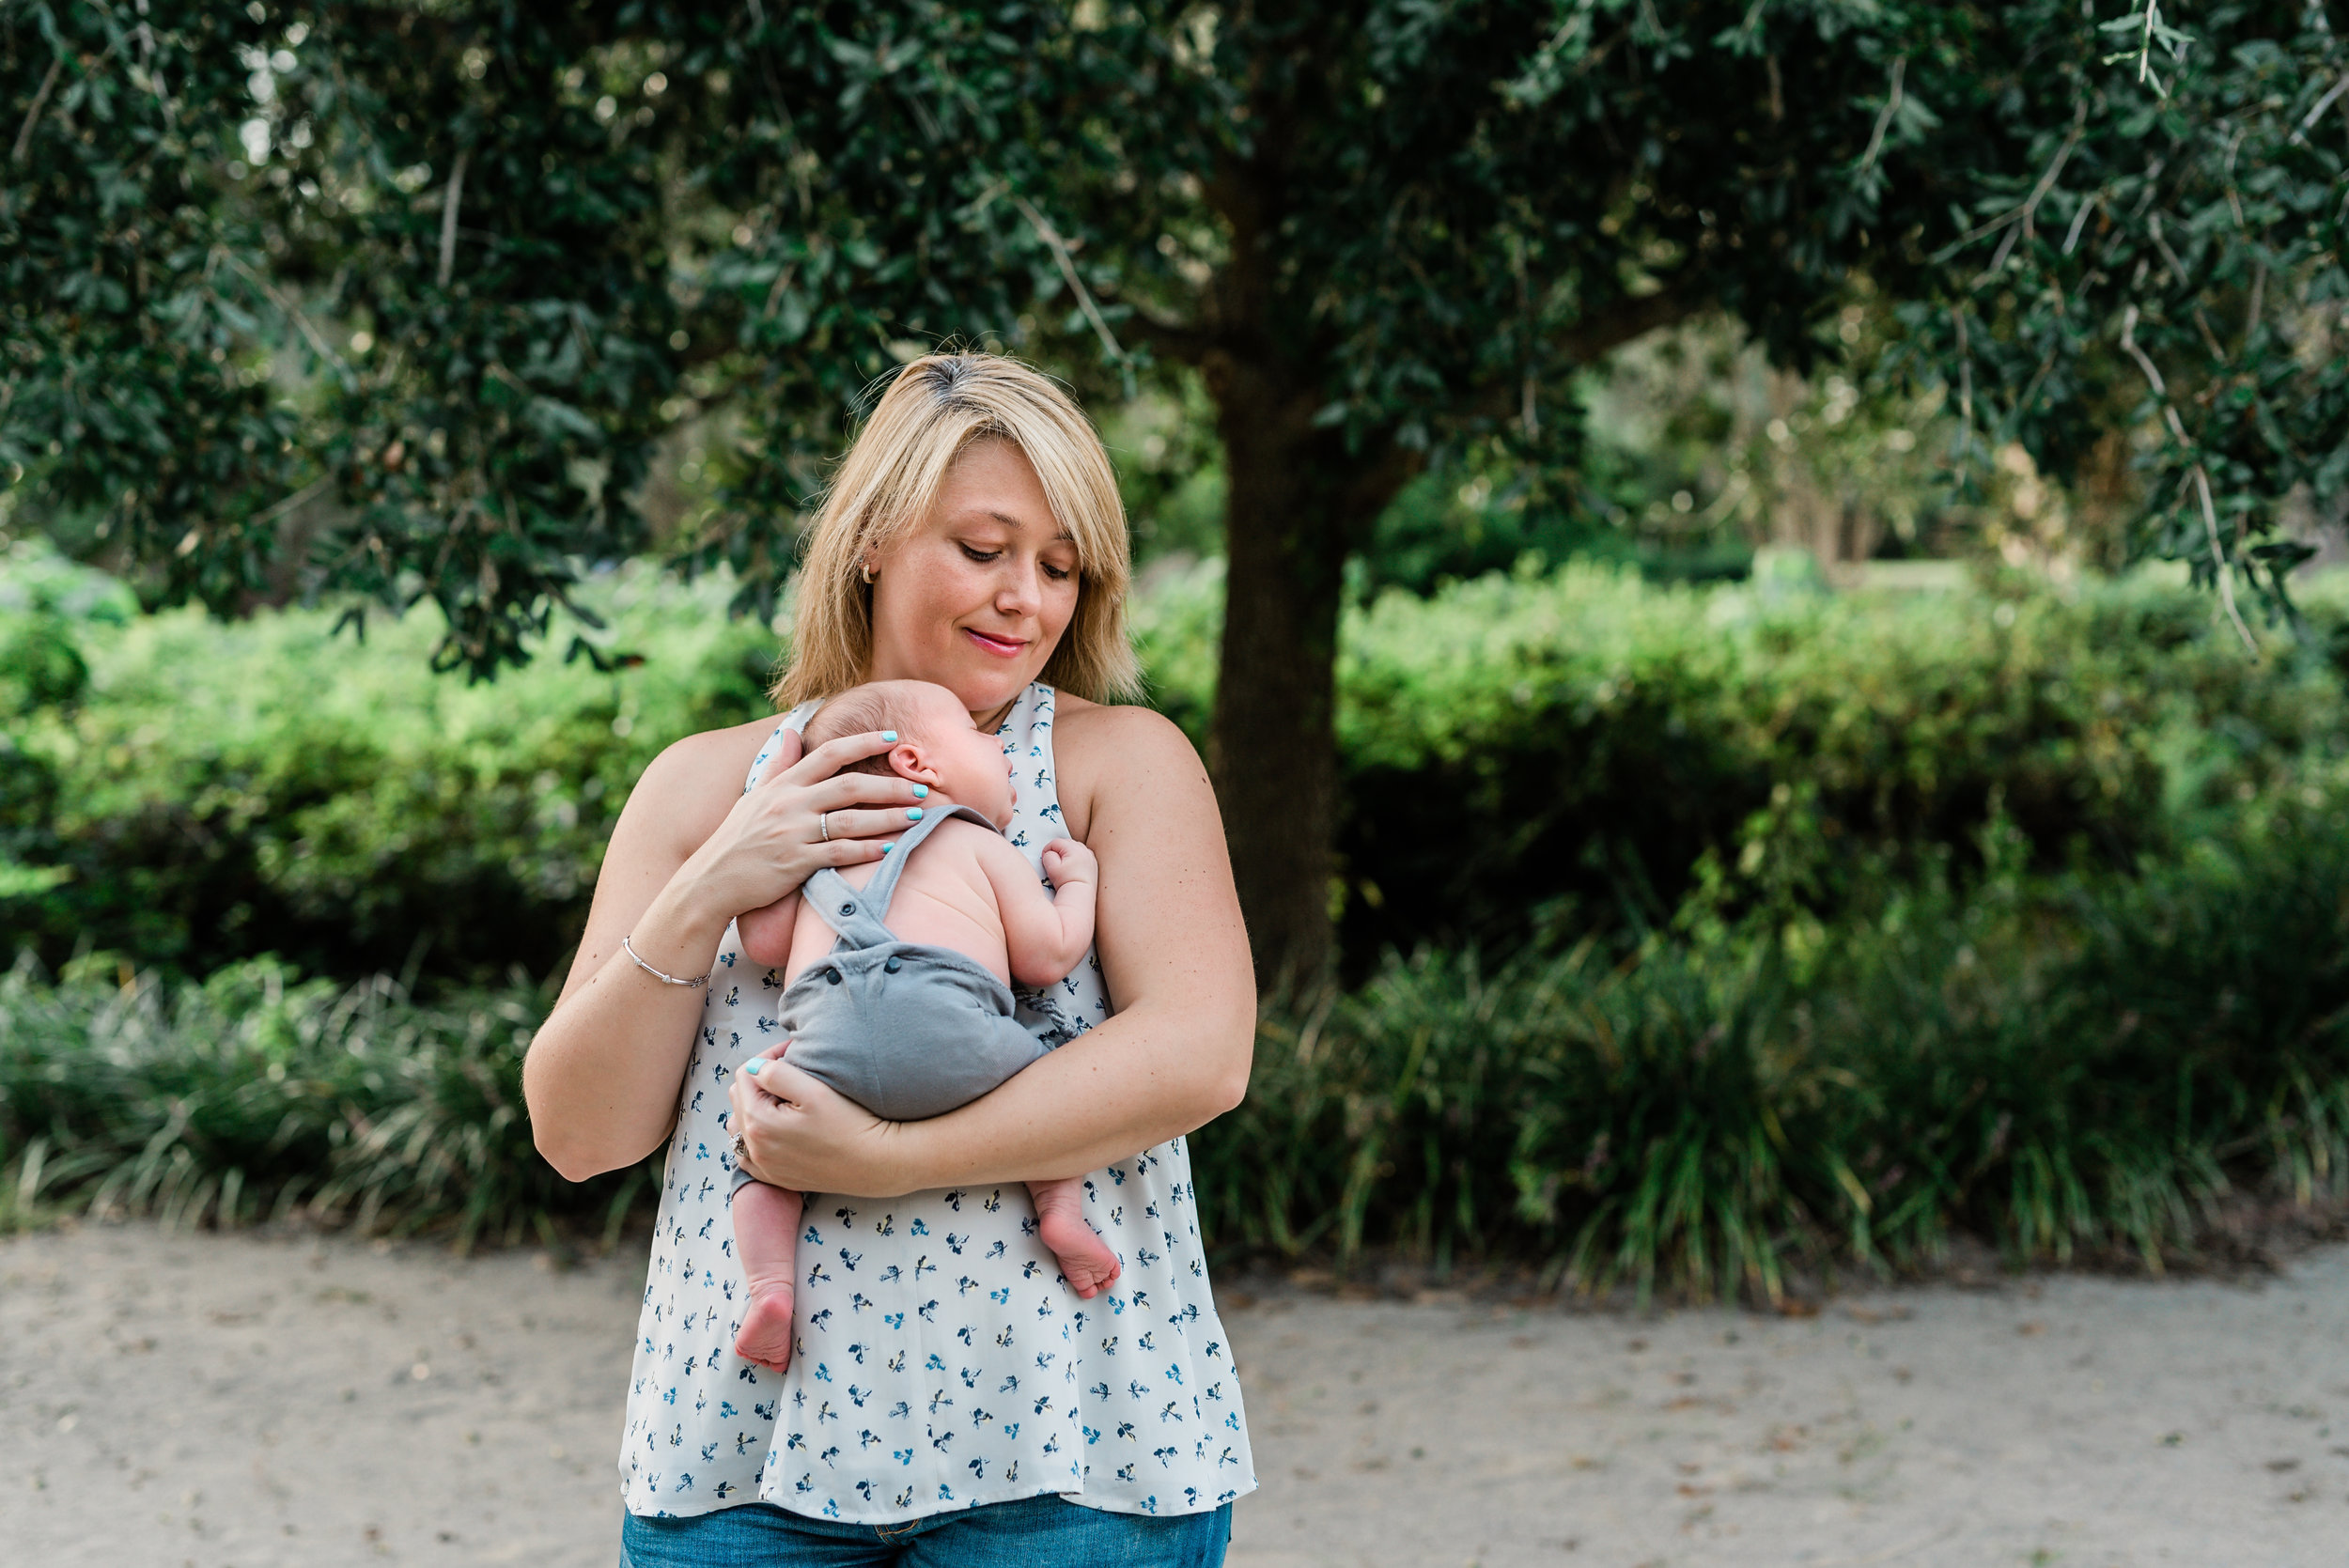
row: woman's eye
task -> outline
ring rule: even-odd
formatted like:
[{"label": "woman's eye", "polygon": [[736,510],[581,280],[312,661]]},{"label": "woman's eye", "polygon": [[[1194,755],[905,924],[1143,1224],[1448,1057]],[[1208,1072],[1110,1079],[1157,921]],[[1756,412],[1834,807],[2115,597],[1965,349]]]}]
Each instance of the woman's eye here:
[{"label": "woman's eye", "polygon": [[1072,569],[1053,566],[1050,564],[1044,564],[1043,568],[1046,575],[1053,581],[1066,581],[1073,575]]},{"label": "woman's eye", "polygon": [[981,551],[967,543],[959,543],[959,547],[964,554],[973,562],[982,564],[991,562],[1001,555],[1001,551]]}]

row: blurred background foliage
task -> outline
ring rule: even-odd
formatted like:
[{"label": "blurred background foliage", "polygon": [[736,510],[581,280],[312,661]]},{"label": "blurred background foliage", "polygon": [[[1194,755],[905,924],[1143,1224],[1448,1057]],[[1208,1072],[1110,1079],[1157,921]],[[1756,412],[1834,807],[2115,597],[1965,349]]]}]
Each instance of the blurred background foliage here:
[{"label": "blurred background foliage", "polygon": [[[1341,663],[1342,878],[1331,890],[1352,978],[1368,973],[1387,949],[1473,947],[1494,956],[1594,934],[1621,949],[1663,927],[1702,889],[1738,913],[1766,893],[1825,918],[1872,877],[1969,877],[1991,825],[2015,835],[2031,871],[2130,874],[2227,832],[2249,803],[2326,787],[2349,746],[2349,602],[2327,587],[2310,591],[2305,633],[2255,665],[2219,635],[2208,598],[2145,575],[2054,586],[2002,567],[1954,587],[1828,589],[1813,577],[1657,583],[1617,560],[1543,562],[1529,552],[1515,567],[1414,592],[1390,586],[1347,613]],[[94,951],[190,978],[264,954],[345,980],[384,970],[425,988],[553,975],[583,920],[604,843],[638,771],[673,738],[762,714],[779,632],[726,616],[723,581],[682,585],[647,565],[614,568],[585,591],[626,654],[609,662],[544,660],[479,687],[435,678],[421,657],[434,631],[420,616],[337,647],[331,613],[290,609],[224,626],[188,611],[132,613],[124,591],[34,545],[17,545],[0,580],[0,695],[9,703],[0,760],[0,939],[54,970]],[[1154,703],[1199,738],[1213,710],[1220,560],[1169,554],[1151,564],[1135,618]]]},{"label": "blurred background foliage", "polygon": [[[1828,585],[1818,574],[1657,582],[1636,562],[1525,557],[1510,571],[1378,591],[1347,614],[1341,667],[1345,987],[1270,1001],[1248,1104],[1194,1137],[1212,1237],[1222,1253],[1450,1269],[1517,1259],[1568,1285],[1772,1297],[1796,1275],[1928,1265],[1962,1232],[2019,1261],[2083,1256],[2163,1267],[2201,1255],[2243,1204],[2338,1200],[2349,1159],[2349,864],[2337,826],[2349,797],[2349,582],[2312,582],[2304,632],[2247,662],[2205,594],[2147,574],[2064,582],[1995,563],[1938,588]],[[638,768],[672,737],[759,713],[777,635],[724,614],[727,585],[617,567],[585,588],[628,659],[540,662],[483,688],[435,678],[419,657],[433,629],[408,622],[332,657],[333,615],[292,608],[226,627],[188,610],[141,613],[103,577],[22,544],[0,578],[0,690],[8,694],[0,924],[21,956],[0,989],[0,1210],[14,1224],[62,1212],[153,1212],[179,1223],[238,1224],[293,1215],[479,1241],[609,1242],[654,1190],[641,1168],[570,1187],[534,1155],[518,1087],[521,1053],[558,981],[611,822]],[[1213,703],[1217,561],[1169,550],[1154,561],[1136,619],[1157,704],[1197,735]]]},{"label": "blurred background foliage", "polygon": [[[2188,562],[2237,625],[2289,613],[2286,575],[2349,495],[2349,360],[2341,356],[2344,16],[2327,0],[2199,6],[1809,0],[1416,0],[1239,6],[1142,0],[760,4],[22,0],[0,9],[0,94],[16,127],[0,189],[0,480],[28,529],[136,582],[148,604],[198,602],[222,614],[309,596],[346,612],[438,610],[434,662],[482,677],[552,647],[607,658],[579,588],[596,566],[653,551],[691,571],[728,567],[737,609],[771,613],[805,513],[879,377],[941,342],[1008,348],[1064,373],[1093,407],[1153,397],[1136,500],[1173,547],[1221,504],[1225,607],[1208,750],[1261,976],[1318,977],[1334,950],[1328,895],[1342,805],[1335,675],[1342,606],[1387,585],[1606,549],[1669,577],[1734,570],[1740,535],[1838,567],[1922,552],[1953,508],[1995,511],[2001,557],[2046,566],[2145,553]],[[1951,505],[1917,494],[1932,469],[1956,486]],[[1685,330],[1622,361],[1610,352],[1668,326]]]},{"label": "blurred background foliage", "polygon": [[[177,8],[16,7],[0,68],[13,93],[0,450],[0,1222],[81,1209],[229,1225],[291,1213],[477,1239],[612,1237],[647,1189],[641,1171],[564,1185],[531,1152],[518,1064],[578,932],[611,824],[646,761],[681,734],[754,718],[790,627],[793,532],[872,379],[944,337],[1025,353],[1067,378],[1102,426],[1132,520],[1149,698],[1212,756],[1234,673],[1277,697],[1283,662],[1233,655],[1234,551],[1266,517],[1267,479],[1404,453],[1340,537],[1330,614],[1327,811],[1256,824],[1306,846],[1310,913],[1336,937],[1332,979],[1268,1001],[1250,1103],[1196,1138],[1216,1244],[1272,1256],[1533,1262],[1557,1281],[1772,1296],[1791,1268],[1914,1266],[1966,1232],[2023,1259],[2189,1256],[2240,1203],[2338,1201],[2349,1181],[2349,730],[2343,388],[2339,8],[2299,2],[2197,13],[2217,55],[2107,36],[2076,6],[1780,8],[1584,3],[1461,10],[1456,31],[1510,68],[1501,98],[1601,139],[1688,91],[1723,102],[1719,167],[1666,135],[1548,213],[1425,214],[1392,255],[1342,244],[1377,182],[1319,181],[1412,85],[1412,8],[1377,8],[1315,84],[1237,95],[1248,60],[1295,67],[1294,37],[1114,8],[1006,8],[1000,36],[941,8],[747,8],[728,21],[643,6]],[[1252,407],[1187,328],[1238,342],[1233,217],[1196,171],[1265,154],[1249,117],[1271,106],[1322,138],[1280,174],[1290,402],[1315,415],[1278,461],[1232,450]],[[1136,79],[1127,46],[1188,96],[1119,143],[1076,82]],[[1381,178],[1440,208],[1445,127],[1413,121]],[[1491,195],[1558,162],[1532,140],[1478,167]],[[2242,586],[2248,656],[2210,583]],[[2038,35],[2037,76],[1998,63]]]}]

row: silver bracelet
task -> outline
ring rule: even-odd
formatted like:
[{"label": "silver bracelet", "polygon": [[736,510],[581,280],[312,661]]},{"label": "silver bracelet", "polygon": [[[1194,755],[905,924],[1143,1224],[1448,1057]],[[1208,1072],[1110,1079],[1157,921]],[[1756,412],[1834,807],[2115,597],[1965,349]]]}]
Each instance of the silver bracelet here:
[{"label": "silver bracelet", "polygon": [[621,944],[627,955],[638,967],[666,985],[686,987],[698,987],[706,986],[709,977],[707,973],[701,977],[682,978],[671,975],[646,962],[634,951],[630,936],[624,935]]}]

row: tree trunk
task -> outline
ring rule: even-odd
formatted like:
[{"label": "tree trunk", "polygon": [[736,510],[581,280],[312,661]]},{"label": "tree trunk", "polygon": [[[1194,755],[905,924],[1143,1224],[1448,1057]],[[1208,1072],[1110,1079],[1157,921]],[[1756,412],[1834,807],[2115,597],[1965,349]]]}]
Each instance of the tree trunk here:
[{"label": "tree trunk", "polygon": [[1226,608],[1209,760],[1261,987],[1311,986],[1326,974],[1332,957],[1331,853],[1338,804],[1338,764],[1334,728],[1334,663],[1345,561],[1348,550],[1397,488],[1404,469],[1392,454],[1350,455],[1338,433],[1312,426],[1315,399],[1278,373],[1217,355],[1205,368],[1218,409],[1228,478]]}]

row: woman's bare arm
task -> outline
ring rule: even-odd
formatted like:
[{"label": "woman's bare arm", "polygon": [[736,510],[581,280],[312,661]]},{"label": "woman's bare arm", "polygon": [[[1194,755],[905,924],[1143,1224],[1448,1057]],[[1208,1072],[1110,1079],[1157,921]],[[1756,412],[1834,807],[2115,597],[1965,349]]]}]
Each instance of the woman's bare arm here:
[{"label": "woman's bare arm", "polygon": [[[901,811],[843,809],[910,803],[910,784],[861,772],[831,777],[842,765],[886,749],[879,735],[843,737],[801,759],[792,734],[757,790],[745,795],[739,784],[774,724],[764,721],[689,737],[668,748],[644,771],[620,815],[599,874],[587,924],[561,997],[526,1053],[522,1081],[537,1148],[557,1171],[573,1181],[635,1162],[659,1147],[673,1125],[683,1072],[707,992],[701,987],[664,985],[630,960],[620,945],[627,936],[645,962],[679,978],[708,973],[727,924],[739,912],[771,904],[819,867],[862,863],[883,853],[876,834],[902,831]],[[820,842],[814,818],[832,812],[831,842]]]},{"label": "woman's bare arm", "polygon": [[1239,1103],[1252,1057],[1255,1002],[1252,965],[1214,797],[1199,756],[1174,724],[1143,708],[1097,708],[1064,700],[1057,737],[1065,792],[1075,779],[1084,798],[1062,801],[1071,823],[1100,862],[1096,945],[1117,1012],[973,1103],[929,1122],[885,1124],[783,1061],[735,1085],[732,1101],[757,1174],[781,1186],[877,1197],[937,1187],[1079,1175],[1193,1129]]}]

